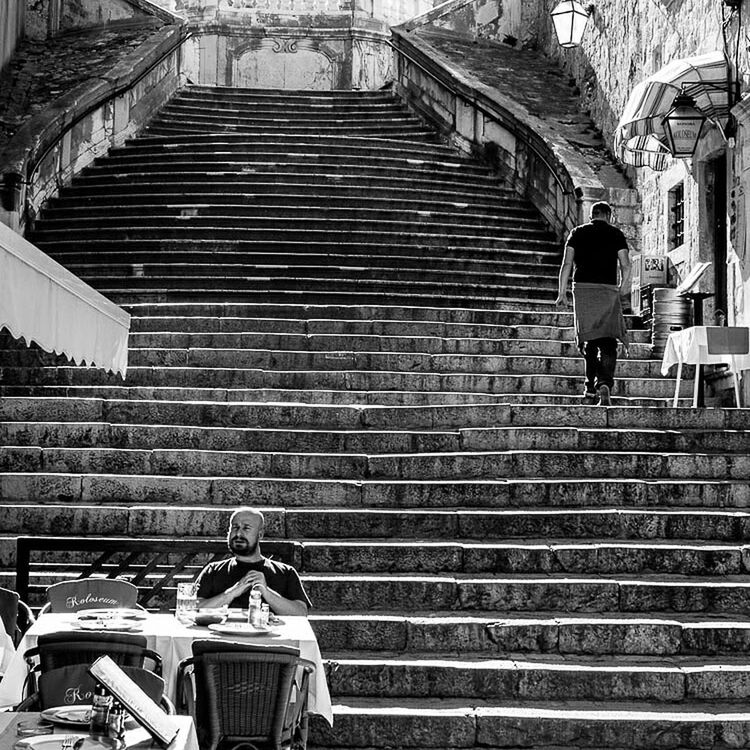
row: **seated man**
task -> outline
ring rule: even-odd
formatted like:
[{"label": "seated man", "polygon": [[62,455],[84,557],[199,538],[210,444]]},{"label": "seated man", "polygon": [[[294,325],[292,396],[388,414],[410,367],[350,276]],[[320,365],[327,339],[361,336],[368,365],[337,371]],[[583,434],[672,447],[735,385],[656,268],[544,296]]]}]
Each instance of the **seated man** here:
[{"label": "seated man", "polygon": [[197,580],[198,607],[203,608],[218,608],[224,606],[247,608],[250,590],[257,588],[273,613],[281,615],[306,615],[311,604],[294,567],[261,556],[259,542],[263,535],[264,519],[262,512],[248,508],[240,508],[232,514],[227,538],[228,547],[234,556],[225,560],[209,563],[200,573]]}]

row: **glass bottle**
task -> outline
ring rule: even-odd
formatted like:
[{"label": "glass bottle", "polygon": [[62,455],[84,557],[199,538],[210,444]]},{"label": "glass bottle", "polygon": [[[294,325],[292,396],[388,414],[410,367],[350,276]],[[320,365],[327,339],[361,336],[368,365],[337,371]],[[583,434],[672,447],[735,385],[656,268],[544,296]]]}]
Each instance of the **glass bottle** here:
[{"label": "glass bottle", "polygon": [[110,708],[112,704],[112,697],[101,683],[96,682],[92,702],[89,731],[90,735],[96,738],[106,737],[108,734],[108,724]]},{"label": "glass bottle", "polygon": [[115,750],[119,750],[125,747],[125,714],[123,705],[118,701],[114,701],[109,713],[108,728],[108,736],[111,741],[112,745]]},{"label": "glass bottle", "polygon": [[248,622],[251,626],[258,627],[260,623],[262,599],[260,590],[256,588],[253,588],[250,593],[248,609]]}]

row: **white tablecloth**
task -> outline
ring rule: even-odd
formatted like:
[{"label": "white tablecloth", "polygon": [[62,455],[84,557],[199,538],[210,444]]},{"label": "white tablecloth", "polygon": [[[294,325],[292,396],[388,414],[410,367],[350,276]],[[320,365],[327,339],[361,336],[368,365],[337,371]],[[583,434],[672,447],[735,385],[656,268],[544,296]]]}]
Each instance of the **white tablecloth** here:
[{"label": "white tablecloth", "polygon": [[15,653],[15,648],[12,640],[9,634],[0,626],[0,673],[4,673],[6,670]]},{"label": "white tablecloth", "polygon": [[[0,712],[0,750],[10,750],[13,746],[17,739],[15,727],[18,721],[34,719],[39,717],[39,713],[25,712]],[[169,746],[169,750],[198,750],[197,736],[192,718],[188,716],[170,716],[178,728],[178,734]],[[141,748],[152,748],[152,738],[143,728],[126,731],[126,740],[128,749]],[[63,727],[57,727],[54,732],[61,735],[79,734],[75,729]],[[80,730],[80,734],[84,734],[86,730]]]},{"label": "white tablecloth", "polygon": [[[313,662],[317,668],[311,679],[308,706],[311,713],[321,714],[332,725],[333,717],[331,701],[318,643],[307,618],[300,616],[281,616],[282,624],[276,627],[272,636],[256,636],[245,638],[234,636],[221,636],[203,627],[187,627],[168,614],[151,614],[144,622],[142,634],[146,636],[148,647],[160,654],[163,661],[163,676],[167,684],[167,695],[174,700],[175,696],[177,665],[184,658],[191,656],[191,643],[197,639],[210,638],[269,644],[290,645],[299,648],[301,657]],[[0,706],[16,705],[21,699],[27,668],[23,655],[27,649],[35,646],[39,635],[48,633],[72,630],[76,615],[47,613],[41,616],[25,634],[8,666],[5,675],[0,683]]]},{"label": "white tablecloth", "polygon": [[743,370],[750,369],[750,353],[740,354],[709,352],[708,341],[710,329],[721,332],[748,332],[750,329],[736,327],[728,328],[724,327],[694,326],[670,334],[667,340],[660,373],[667,375],[671,367],[675,364],[726,364],[730,366],[733,372],[739,375]]}]

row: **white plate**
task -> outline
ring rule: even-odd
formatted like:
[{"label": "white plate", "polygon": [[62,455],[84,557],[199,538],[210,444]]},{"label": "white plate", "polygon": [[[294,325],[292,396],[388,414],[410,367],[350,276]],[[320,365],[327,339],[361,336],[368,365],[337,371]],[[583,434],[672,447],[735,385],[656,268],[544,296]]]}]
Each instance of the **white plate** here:
[{"label": "white plate", "polygon": [[54,707],[44,710],[40,713],[41,718],[56,724],[66,726],[88,726],[90,719],[91,705],[70,705]]},{"label": "white plate", "polygon": [[144,620],[148,618],[148,612],[139,609],[129,608],[110,608],[106,609],[90,609],[82,610],[77,613],[78,620],[87,619],[121,619]]},{"label": "white plate", "polygon": [[88,737],[88,735],[82,734],[75,734],[71,735],[65,734],[47,734],[45,735],[38,735],[29,737],[21,738],[14,744],[17,747],[29,748],[33,750],[60,750],[63,740],[67,736],[75,736],[74,742]]},{"label": "white plate", "polygon": [[136,621],[123,619],[119,620],[111,619],[88,619],[75,622],[74,626],[83,630],[100,631],[121,631],[129,632],[142,630],[144,624],[140,621]]},{"label": "white plate", "polygon": [[276,636],[271,627],[265,628],[257,628],[245,622],[227,622],[225,623],[208,625],[208,629],[218,633],[227,634],[249,636]]}]

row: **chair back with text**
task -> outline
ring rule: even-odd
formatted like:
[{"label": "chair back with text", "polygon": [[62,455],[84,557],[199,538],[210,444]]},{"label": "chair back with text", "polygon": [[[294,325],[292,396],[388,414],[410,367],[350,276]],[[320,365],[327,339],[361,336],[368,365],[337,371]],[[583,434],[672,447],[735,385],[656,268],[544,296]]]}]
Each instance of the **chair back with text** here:
[{"label": "chair back with text", "polygon": [[[36,710],[42,710],[53,707],[67,705],[91,705],[96,680],[88,673],[88,664],[75,664],[50,670],[40,675],[38,681]],[[158,703],[162,700],[165,684],[163,678],[144,668],[125,666],[123,670],[151,699]]]},{"label": "chair back with text", "polygon": [[69,613],[89,609],[122,608],[133,608],[137,606],[138,588],[130,582],[118,579],[100,578],[84,578],[76,580],[64,581],[47,587],[47,594],[49,605],[49,611],[56,613]]},{"label": "chair back with text", "polygon": [[42,674],[53,669],[78,664],[90,665],[101,656],[107,654],[120,666],[147,668],[161,675],[162,663],[160,655],[147,647],[147,638],[140,634],[113,632],[58,632],[39,635],[36,646],[26,651],[25,657],[33,669]]},{"label": "chair back with text", "polygon": [[178,698],[180,694],[180,685],[184,689],[185,674],[192,671],[194,698],[194,714],[201,750],[215,750],[221,742],[230,746],[248,744],[259,749],[305,748],[307,736],[307,720],[306,707],[309,676],[315,666],[299,658],[299,648],[197,640],[192,645],[193,657],[180,663]]}]

